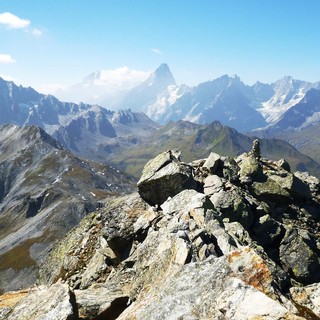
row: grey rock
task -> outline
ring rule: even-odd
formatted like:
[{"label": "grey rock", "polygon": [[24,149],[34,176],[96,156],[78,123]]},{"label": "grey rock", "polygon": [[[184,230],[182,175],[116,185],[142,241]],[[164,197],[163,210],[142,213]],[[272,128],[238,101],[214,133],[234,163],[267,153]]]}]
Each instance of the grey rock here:
[{"label": "grey rock", "polygon": [[208,169],[211,174],[215,174],[219,166],[222,162],[221,161],[221,156],[218,154],[213,152],[212,151],[206,160],[203,165],[204,168]]},{"label": "grey rock", "polygon": [[212,195],[210,199],[213,204],[215,208],[220,214],[220,218],[227,218],[231,221],[238,221],[247,229],[250,227],[253,221],[253,214],[249,205],[248,205],[237,191],[236,188],[235,190],[225,191],[221,191]]},{"label": "grey rock", "polygon": [[207,195],[211,195],[223,189],[223,182],[221,178],[219,176],[215,175],[210,175],[204,179],[204,193]]},{"label": "grey rock", "polygon": [[290,165],[285,159],[281,159],[277,161],[276,164],[281,168],[289,172],[291,171],[290,166]]},{"label": "grey rock", "polygon": [[192,175],[192,167],[179,161],[170,150],[161,154],[147,163],[143,171],[142,176],[137,185],[138,187],[138,191],[142,199],[143,199],[151,205],[160,205],[168,199],[168,197],[172,197],[185,189],[196,189],[196,183]]},{"label": "grey rock", "polygon": [[72,293],[66,284],[57,283],[49,287],[42,286],[33,291],[30,292],[27,296],[20,300],[7,317],[6,320],[44,320],[42,319],[51,320],[68,320],[77,319],[77,314],[74,313],[74,307],[71,302],[74,298]]},{"label": "grey rock", "polygon": [[315,282],[320,281],[320,277],[319,270],[320,266],[319,262],[319,258],[316,253],[317,251],[316,246],[314,242],[308,234],[302,234],[298,230],[293,228],[287,227],[285,235],[280,245],[279,252],[280,259],[283,266],[285,270],[289,272],[295,279],[305,285]]}]

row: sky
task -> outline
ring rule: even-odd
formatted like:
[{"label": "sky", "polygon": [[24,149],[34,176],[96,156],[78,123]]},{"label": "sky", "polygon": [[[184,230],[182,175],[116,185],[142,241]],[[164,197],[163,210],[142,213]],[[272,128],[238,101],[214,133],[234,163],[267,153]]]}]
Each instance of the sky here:
[{"label": "sky", "polygon": [[31,86],[41,91],[52,90],[57,87],[66,87],[80,82],[90,73],[100,70],[109,70],[111,75],[119,76],[119,70],[130,70],[133,75],[154,71],[162,62],[168,64],[178,84],[196,85],[202,82],[214,79],[226,74],[231,76],[236,74],[247,84],[252,84],[257,81],[271,83],[286,75],[290,75],[297,79],[314,82],[320,80],[320,43],[319,39],[320,21],[320,0],[121,0],[0,0],[0,76],[26,86]]}]

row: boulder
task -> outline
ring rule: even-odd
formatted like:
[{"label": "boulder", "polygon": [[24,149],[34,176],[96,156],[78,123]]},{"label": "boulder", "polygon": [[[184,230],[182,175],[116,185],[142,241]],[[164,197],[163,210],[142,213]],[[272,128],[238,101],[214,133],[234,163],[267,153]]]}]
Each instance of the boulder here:
[{"label": "boulder", "polygon": [[196,189],[196,183],[192,174],[192,167],[180,161],[171,150],[169,150],[159,155],[147,163],[143,170],[142,176],[138,182],[138,191],[142,199],[151,205],[160,205],[167,200],[168,197],[172,197],[185,189]]},{"label": "boulder", "polygon": [[239,164],[240,169],[239,173],[241,182],[246,183],[254,181],[261,180],[263,174],[262,167],[260,164],[258,159],[253,154],[249,153],[250,154],[245,154],[241,157],[241,161]]},{"label": "boulder", "polygon": [[51,320],[77,320],[77,315],[74,311],[76,307],[71,303],[74,302],[74,297],[73,293],[66,284],[57,283],[49,287],[41,286],[31,292],[17,303],[11,313],[7,316],[6,320],[44,320],[42,319]]},{"label": "boulder", "polygon": [[288,271],[293,277],[295,279],[305,285],[310,284],[314,282],[320,281],[320,277],[319,268],[320,270],[319,258],[317,255],[317,250],[316,246],[314,242],[308,234],[300,232],[295,228],[287,227],[285,235],[281,242],[279,250],[279,254],[281,263],[286,271]]},{"label": "boulder", "polygon": [[205,168],[212,174],[215,174],[219,166],[220,165],[222,164],[221,160],[221,156],[219,154],[212,152],[210,154],[204,163],[203,166]]},{"label": "boulder", "polygon": [[290,293],[293,300],[297,307],[303,309],[305,313],[309,315],[311,319],[315,319],[320,318],[320,283],[316,283],[303,287],[294,287],[290,288]]},{"label": "boulder", "polygon": [[217,192],[221,191],[223,188],[223,182],[221,178],[219,176],[215,175],[210,175],[204,179],[204,193],[207,195],[212,195]]},{"label": "boulder", "polygon": [[219,214],[222,219],[227,217],[231,221],[238,221],[243,225],[245,229],[248,229],[251,225],[253,221],[253,214],[251,209],[244,199],[237,191],[237,189],[226,191],[222,190],[212,195],[210,199],[216,210]]},{"label": "boulder", "polygon": [[264,246],[268,246],[272,244],[276,239],[278,239],[281,234],[283,234],[284,230],[281,224],[275,220],[267,214],[256,220],[253,226],[253,231],[257,240],[260,245]]}]

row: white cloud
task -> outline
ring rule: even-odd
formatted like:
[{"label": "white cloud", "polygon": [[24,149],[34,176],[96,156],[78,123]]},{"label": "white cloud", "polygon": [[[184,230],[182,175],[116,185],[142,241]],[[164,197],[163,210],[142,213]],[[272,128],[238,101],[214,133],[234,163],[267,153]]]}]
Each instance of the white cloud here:
[{"label": "white cloud", "polygon": [[36,28],[33,28],[32,33],[33,35],[38,36],[42,36],[43,32],[40,30]]},{"label": "white cloud", "polygon": [[5,64],[15,63],[16,61],[10,56],[12,55],[6,54],[0,54],[0,63]]},{"label": "white cloud", "polygon": [[159,55],[163,55],[162,51],[160,49],[156,48],[151,48],[151,51],[156,54]]},{"label": "white cloud", "polygon": [[22,19],[13,14],[9,12],[5,12],[0,14],[0,24],[4,25],[9,28],[12,29],[19,29],[28,27],[30,25],[31,21],[26,19]]},{"label": "white cloud", "polygon": [[132,69],[130,69],[126,66],[111,70],[101,70],[98,75],[98,76],[94,81],[94,85],[101,86],[106,86],[115,88],[119,88],[126,87],[124,88],[132,87],[138,83],[144,81],[150,74],[150,72],[141,71]]}]

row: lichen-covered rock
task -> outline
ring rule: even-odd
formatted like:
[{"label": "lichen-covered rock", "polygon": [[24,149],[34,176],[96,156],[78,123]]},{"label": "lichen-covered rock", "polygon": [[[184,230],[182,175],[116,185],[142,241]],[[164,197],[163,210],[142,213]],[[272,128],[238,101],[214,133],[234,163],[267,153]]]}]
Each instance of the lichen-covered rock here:
[{"label": "lichen-covered rock", "polygon": [[316,283],[303,287],[294,287],[290,288],[290,293],[295,304],[299,308],[311,319],[316,319],[318,316],[320,319],[320,283]]},{"label": "lichen-covered rock", "polygon": [[42,319],[51,320],[77,320],[77,315],[74,310],[75,306],[71,303],[74,302],[73,294],[67,285],[59,283],[57,283],[49,287],[40,287],[32,291],[18,302],[10,313],[6,317],[7,320],[44,320]]},{"label": "lichen-covered rock", "polygon": [[234,190],[224,191],[222,190],[212,195],[210,199],[215,208],[219,213],[221,218],[227,218],[231,221],[238,221],[247,229],[250,227],[253,221],[253,214],[251,209],[249,205],[242,196],[238,193],[236,189],[232,189]]},{"label": "lichen-covered rock", "polygon": [[317,254],[318,250],[313,240],[307,232],[300,232],[296,229],[288,227],[286,233],[280,245],[279,250],[280,259],[283,266],[285,270],[289,272],[296,280],[304,284],[309,284],[315,282],[320,281],[320,275],[319,271],[320,269],[319,258]]},{"label": "lichen-covered rock", "polygon": [[[213,170],[214,162],[204,168],[206,160],[194,161],[189,173],[192,181],[197,180],[197,188],[191,188],[184,184],[171,193],[149,204],[137,193],[122,197],[116,197],[103,208],[87,217],[54,248],[40,273],[40,281],[55,282],[59,277],[75,291],[73,303],[76,317],[80,319],[234,319],[316,319],[319,310],[317,284],[307,287],[303,285],[320,280],[319,268],[320,202],[318,181],[301,173],[293,174],[284,169],[286,165],[249,154],[244,154],[236,158],[220,157],[218,167]],[[172,175],[162,176],[168,169],[182,165],[177,154],[171,151],[162,154],[148,164],[145,174],[146,186],[151,186],[150,193],[153,198],[172,185]],[[15,307],[0,306],[0,314],[14,313]],[[291,288],[300,282],[301,288]],[[159,174],[158,179],[149,184]]]},{"label": "lichen-covered rock", "polygon": [[154,159],[150,160],[143,169],[143,173],[137,185],[140,196],[147,202],[152,205],[160,205],[170,197],[174,196],[185,189],[196,189],[196,183],[192,174],[192,167],[180,161],[171,150],[169,150],[161,154]]},{"label": "lichen-covered rock", "polygon": [[238,162],[240,160],[239,166],[240,168],[239,175],[240,173],[240,181],[244,183],[248,183],[254,181],[252,180],[258,181],[256,180],[262,179],[263,171],[262,172],[262,167],[257,158],[252,154],[245,154],[238,158]]}]

